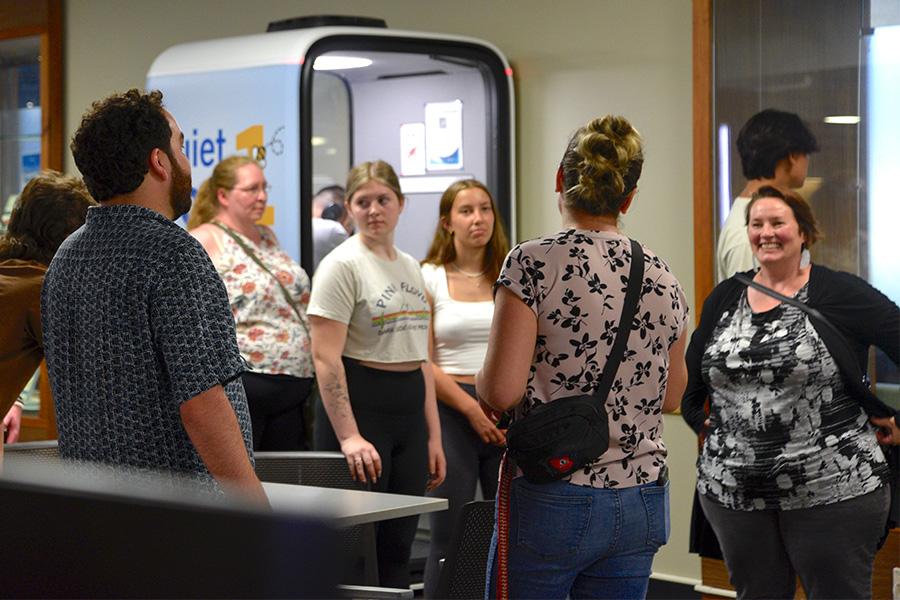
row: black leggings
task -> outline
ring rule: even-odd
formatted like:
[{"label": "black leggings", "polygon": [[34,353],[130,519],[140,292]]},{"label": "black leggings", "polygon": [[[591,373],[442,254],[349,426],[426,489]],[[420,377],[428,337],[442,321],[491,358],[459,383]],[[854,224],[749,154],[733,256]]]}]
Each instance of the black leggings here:
[{"label": "black leggings", "polygon": [[245,389],[251,421],[254,451],[292,451],[307,450],[308,446],[306,438],[303,408],[312,388],[313,378],[299,378],[288,375],[279,375],[245,372],[241,377]]},{"label": "black leggings", "polygon": [[[499,467],[503,452],[503,448],[484,442],[471,426],[467,418],[461,413],[439,402],[438,406],[442,433],[442,440],[447,462],[447,473],[445,481],[436,489],[428,493],[429,497],[446,498],[449,502],[449,510],[430,513],[431,543],[425,570],[425,598],[431,598],[435,596],[441,558],[446,558],[452,534],[457,524],[463,505],[475,499],[476,485],[480,483],[484,499],[491,499],[495,497],[498,484]],[[475,386],[468,384],[459,384],[462,389],[474,398]]]},{"label": "black leggings", "polygon": [[[374,369],[360,365],[358,361],[343,357],[351,406],[360,434],[376,447],[382,462],[382,476],[373,487],[373,491],[423,496],[428,478],[428,435],[424,412],[425,384],[421,369],[409,372],[396,372]],[[418,517],[407,517],[382,522],[377,525],[376,542],[380,585],[385,587],[408,588],[410,583],[409,564],[412,543],[417,529]],[[317,403],[315,435],[316,449],[340,451],[340,447],[320,399]]]}]

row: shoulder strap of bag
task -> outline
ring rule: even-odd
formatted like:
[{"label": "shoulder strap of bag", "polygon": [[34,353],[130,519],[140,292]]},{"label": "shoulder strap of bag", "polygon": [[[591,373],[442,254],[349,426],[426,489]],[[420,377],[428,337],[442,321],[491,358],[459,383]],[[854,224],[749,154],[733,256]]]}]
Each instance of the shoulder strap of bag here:
[{"label": "shoulder strap of bag", "polygon": [[605,402],[626,349],[632,323],[637,307],[643,285],[644,263],[644,254],[640,243],[634,240],[630,240],[632,254],[626,294],[624,301],[623,311],[618,326],[616,336],[602,373],[600,383],[593,394],[601,403]]},{"label": "shoulder strap of bag", "polygon": [[[795,307],[807,314],[831,332],[848,351],[848,357],[853,355],[849,350],[850,346],[845,336],[819,311],[796,299],[786,296],[739,273],[733,276],[740,282],[784,303]],[[853,360],[849,362],[853,364],[838,364],[839,368],[849,377],[858,381],[863,381],[864,375],[859,367]]]},{"label": "shoulder strap of bag", "polygon": [[233,239],[251,260],[252,260],[277,283],[286,301],[294,311],[297,316],[300,323],[308,337],[311,337],[308,328],[302,317],[298,307],[288,291],[274,273],[260,260],[249,246],[231,229],[218,221],[212,221],[212,223]]}]

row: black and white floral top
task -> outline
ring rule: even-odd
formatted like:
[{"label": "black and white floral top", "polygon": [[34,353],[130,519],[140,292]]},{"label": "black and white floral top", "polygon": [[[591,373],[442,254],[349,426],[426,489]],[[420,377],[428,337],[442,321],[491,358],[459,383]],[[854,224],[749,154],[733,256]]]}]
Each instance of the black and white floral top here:
[{"label": "black and white floral top", "polygon": [[[698,491],[722,505],[736,510],[795,509],[827,504],[866,494],[883,485],[888,468],[868,420],[859,403],[847,394],[837,366],[806,314],[794,306],[782,305],[761,313],[753,313],[744,292],[734,309],[723,313],[707,343],[702,360],[702,375],[710,394],[712,420],[698,463]],[[796,300],[807,302],[808,285],[797,293]]]},{"label": "black and white floral top", "polygon": [[[510,251],[497,284],[507,287],[537,314],[538,336],[524,400],[516,410],[515,418],[523,418],[535,405],[594,390],[615,337],[623,306],[631,260],[630,240],[616,233],[572,229],[519,244]],[[642,291],[625,354],[606,403],[610,424],[610,448],[601,458],[569,478],[572,484],[596,487],[628,487],[655,481],[664,465],[667,452],[662,439],[662,405],[668,376],[669,348],[682,335],[688,320],[688,309],[682,287],[661,258],[644,247],[645,269]]]}]

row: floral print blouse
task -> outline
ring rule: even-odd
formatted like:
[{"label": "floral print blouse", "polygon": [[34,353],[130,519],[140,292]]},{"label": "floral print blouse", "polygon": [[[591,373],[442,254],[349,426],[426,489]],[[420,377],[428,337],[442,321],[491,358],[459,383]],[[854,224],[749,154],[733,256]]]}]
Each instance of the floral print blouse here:
[{"label": "floral print blouse", "polygon": [[[524,418],[535,405],[578,394],[593,393],[615,337],[623,306],[631,260],[631,246],[628,237],[616,233],[569,229],[543,238],[527,241],[511,249],[496,285],[507,287],[537,315],[537,339],[523,402],[516,409],[515,418]],[[667,451],[662,439],[662,407],[668,376],[669,348],[683,334],[688,320],[688,308],[683,289],[666,264],[656,254],[644,247],[645,265],[641,294],[633,321],[626,350],[606,402],[610,433],[610,447],[599,459],[571,476],[570,483],[598,488],[629,487],[656,481],[664,465]]]},{"label": "floral print blouse", "polygon": [[221,250],[213,262],[226,287],[235,324],[238,343],[241,354],[254,372],[269,374],[285,374],[301,378],[313,377],[313,372],[308,319],[306,313],[310,289],[310,279],[302,268],[280,248],[273,232],[265,227],[259,227],[261,240],[258,245],[234,231],[280,281],[290,294],[299,311],[302,322],[271,275],[259,267],[231,237],[217,229]]}]

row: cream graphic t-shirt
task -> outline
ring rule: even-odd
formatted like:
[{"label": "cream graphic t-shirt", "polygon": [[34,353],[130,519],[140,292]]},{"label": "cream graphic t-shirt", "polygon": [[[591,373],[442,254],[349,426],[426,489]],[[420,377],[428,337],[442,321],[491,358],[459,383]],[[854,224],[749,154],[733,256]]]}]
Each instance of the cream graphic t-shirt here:
[{"label": "cream graphic t-shirt", "polygon": [[320,264],[314,276],[311,298],[307,314],[331,319],[349,325],[343,355],[353,359],[386,362],[426,361],[428,357],[428,330],[430,318],[430,309],[425,293],[425,285],[418,263],[409,255],[399,250],[395,259],[391,261],[377,256],[366,247],[358,236],[353,236],[327,255]]}]

